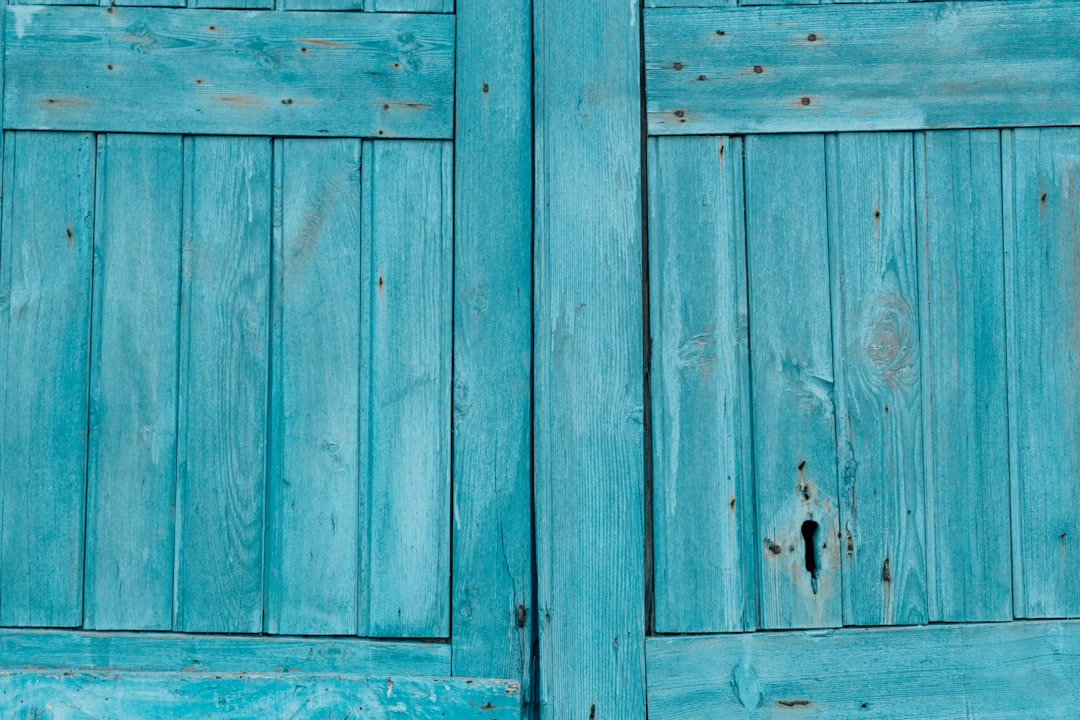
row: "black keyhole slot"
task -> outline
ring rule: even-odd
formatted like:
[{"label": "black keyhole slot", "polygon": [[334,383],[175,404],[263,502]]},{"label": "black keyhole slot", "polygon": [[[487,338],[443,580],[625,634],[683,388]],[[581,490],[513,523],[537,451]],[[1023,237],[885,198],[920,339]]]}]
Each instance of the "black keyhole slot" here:
[{"label": "black keyhole slot", "polygon": [[807,572],[810,574],[812,590],[816,595],[817,591],[817,573],[818,567],[816,555],[816,537],[819,529],[819,525],[816,521],[808,520],[801,525],[801,533],[804,539],[805,547],[805,564]]}]

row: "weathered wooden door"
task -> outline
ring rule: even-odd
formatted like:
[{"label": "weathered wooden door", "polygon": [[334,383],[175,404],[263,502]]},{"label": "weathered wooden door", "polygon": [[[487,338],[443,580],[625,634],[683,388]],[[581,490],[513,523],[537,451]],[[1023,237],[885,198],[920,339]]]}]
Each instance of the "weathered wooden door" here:
[{"label": "weathered wooden door", "polygon": [[527,695],[532,641],[529,443],[530,163],[529,9],[468,1],[459,16],[444,0],[185,2],[132,3],[173,7],[75,7],[78,3],[25,4],[4,9],[3,230],[0,240],[0,626],[0,707],[21,716],[519,717]]},{"label": "weathered wooden door", "polygon": [[537,499],[541,694],[553,718],[755,718],[1075,718],[1080,663],[1080,541],[1080,130],[1075,85],[1080,78],[1080,15],[1072,2],[1001,2],[841,4],[649,0],[644,8],[537,0]]},{"label": "weathered wooden door", "polygon": [[[654,622],[647,658],[650,717],[1072,717],[1080,628],[1061,619],[1079,614],[1080,366],[1075,344],[1080,335],[1080,130],[1056,127],[1080,122],[1070,85],[1078,76],[1076,6],[1069,3],[987,3],[648,10],[645,15],[650,285],[652,335]],[[751,634],[754,630],[829,629],[824,632]]]}]

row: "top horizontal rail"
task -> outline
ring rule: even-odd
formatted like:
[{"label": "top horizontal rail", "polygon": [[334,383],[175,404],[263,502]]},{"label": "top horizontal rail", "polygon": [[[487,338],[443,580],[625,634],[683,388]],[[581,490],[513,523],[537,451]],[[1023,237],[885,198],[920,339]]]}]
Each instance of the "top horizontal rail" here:
[{"label": "top horizontal rail", "polygon": [[1080,15],[1075,2],[919,3],[770,8],[658,9],[645,11],[646,88],[649,132],[653,135],[857,131],[1073,125],[1080,122]]},{"label": "top horizontal rail", "polygon": [[5,30],[5,128],[33,130],[298,136],[378,137],[446,139],[452,137],[454,77],[454,16],[428,14],[275,12],[146,8],[22,7],[8,8]]}]

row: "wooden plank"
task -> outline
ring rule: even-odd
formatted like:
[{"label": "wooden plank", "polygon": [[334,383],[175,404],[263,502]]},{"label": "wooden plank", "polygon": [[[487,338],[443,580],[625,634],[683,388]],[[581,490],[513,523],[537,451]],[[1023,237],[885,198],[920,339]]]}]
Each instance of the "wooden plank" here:
[{"label": "wooden plank", "polygon": [[901,3],[823,6],[819,8],[659,9],[645,12],[645,46],[648,125],[652,134],[720,134],[1066,125],[1076,122],[1080,100],[1070,89],[1080,83],[1080,66],[1073,50],[1080,41],[1080,18],[1072,2],[1035,2]]},{"label": "wooden plank", "polygon": [[756,549],[752,476],[742,140],[737,138],[665,138],[649,142],[649,263],[652,347],[654,587],[656,633],[746,631],[756,627]]},{"label": "wooden plank", "polygon": [[925,459],[929,620],[940,622],[1007,620],[1012,618],[1008,420],[1005,339],[1000,136],[998,131],[950,131],[916,135],[916,173],[923,380],[923,428]]},{"label": "wooden plank", "polygon": [[274,8],[274,0],[188,0],[188,7],[201,9],[268,10]]},{"label": "wooden plank", "polygon": [[277,9],[282,10],[292,11],[315,10],[359,11],[364,9],[364,0],[277,0]]},{"label": "wooden plank", "polygon": [[521,717],[520,688],[516,682],[505,680],[371,676],[236,673],[214,674],[184,672],[162,673],[132,672],[12,672],[0,672],[0,704],[18,708],[29,717],[46,716],[67,718],[90,717],[111,720],[134,717],[215,718],[238,717],[362,717],[377,720],[405,717],[429,720],[486,718],[509,720]]},{"label": "wooden plank", "polygon": [[94,224],[95,139],[92,135],[11,133],[6,140],[3,244],[0,264],[0,518],[0,625],[43,626],[76,626],[82,623],[83,541],[86,472],[92,252]]},{"label": "wooden plank", "polygon": [[202,134],[450,138],[452,131],[454,18],[431,14],[231,12],[186,9],[37,7],[12,9],[7,24],[5,123],[11,128]]},{"label": "wooden plank", "polygon": [[751,137],[746,139],[746,207],[752,378],[755,487],[758,525],[753,557],[759,558],[761,627],[772,629],[837,626],[841,624],[841,572],[833,394],[834,373],[831,321],[825,144],[821,135]]},{"label": "wooden plank", "polygon": [[[454,0],[365,0],[365,10],[376,12],[434,13],[455,13]],[[508,32],[508,28],[501,28],[500,32]]]},{"label": "wooden plank", "polygon": [[454,241],[454,321],[452,622],[454,675],[521,678],[523,704],[533,702],[535,612],[532,570],[531,377],[532,313],[532,3],[495,0],[462,2],[457,12],[457,50]]},{"label": "wooden plank", "polygon": [[364,144],[362,287],[361,350],[360,366],[361,510],[362,535],[360,561],[359,634],[380,637],[448,637],[450,620],[450,501],[452,257],[452,147],[448,142],[380,141]]},{"label": "wooden plank", "polygon": [[1010,315],[1009,364],[1013,369],[1011,415],[1015,416],[1011,441],[1020,502],[1012,508],[1019,518],[1020,542],[1013,552],[1021,571],[1021,593],[1015,612],[1018,617],[1064,617],[1080,615],[1080,578],[1075,569],[1080,560],[1080,450],[1077,440],[1080,436],[1080,354],[1080,263],[1076,252],[1080,238],[1080,208],[1077,203],[1080,180],[1080,132],[1075,129],[1014,130],[1012,138],[1011,216],[1006,245],[1009,254],[1007,311]]},{"label": "wooden plank", "polygon": [[175,629],[202,632],[258,632],[263,628],[262,575],[269,348],[271,208],[270,142],[265,138],[196,138],[190,143],[192,158],[187,190],[181,337],[181,400],[178,521],[178,556]]},{"label": "wooden plank", "polygon": [[89,628],[168,629],[172,628],[178,357],[179,280],[183,186],[183,145],[178,136],[110,135],[99,138],[95,254],[92,365],[90,391],[90,434],[87,523],[85,626]]},{"label": "wooden plank", "polygon": [[360,140],[288,139],[281,142],[275,167],[281,170],[282,225],[275,251],[275,312],[276,316],[273,394],[279,417],[274,423],[273,440],[274,471],[270,480],[266,630],[273,633],[336,635],[355,634],[357,614],[359,373],[360,335]]},{"label": "wooden plank", "polygon": [[639,718],[645,716],[644,657],[644,497],[642,235],[642,163],[639,10],[637,4],[536,0],[534,7],[536,89],[535,100],[534,400],[536,529],[539,630],[540,717],[545,720],[569,718]]},{"label": "wooden plank", "polygon": [[30,668],[47,671],[84,670],[170,672],[255,672],[421,675],[450,675],[450,648],[448,644],[375,641],[345,638],[312,638],[242,637],[227,635],[185,635],[177,633],[105,633],[38,630],[1,630],[0,635],[0,669],[15,670]]},{"label": "wooden plank", "polygon": [[837,438],[844,551],[844,623],[851,625],[926,623],[927,613],[924,512],[919,292],[915,229],[913,139],[909,133],[856,133],[833,136],[828,143],[830,215],[832,244],[834,356],[842,362],[837,397]]},{"label": "wooden plank", "polygon": [[809,633],[766,633],[686,638],[652,638],[648,645],[650,719],[703,720],[717,718],[861,718],[897,720],[1001,720],[1037,718],[1069,718],[1075,715],[1076,677],[1080,670],[1080,621],[1063,621],[865,629]]}]

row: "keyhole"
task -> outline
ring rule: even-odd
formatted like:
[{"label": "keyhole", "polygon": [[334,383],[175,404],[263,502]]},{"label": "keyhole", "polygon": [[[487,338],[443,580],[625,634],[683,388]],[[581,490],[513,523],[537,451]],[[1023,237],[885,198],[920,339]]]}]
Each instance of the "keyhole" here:
[{"label": "keyhole", "polygon": [[817,592],[817,571],[818,567],[816,557],[816,546],[815,542],[819,527],[818,522],[811,520],[807,520],[802,524],[801,531],[805,545],[805,564],[807,572],[810,574],[812,589],[815,595]]}]

